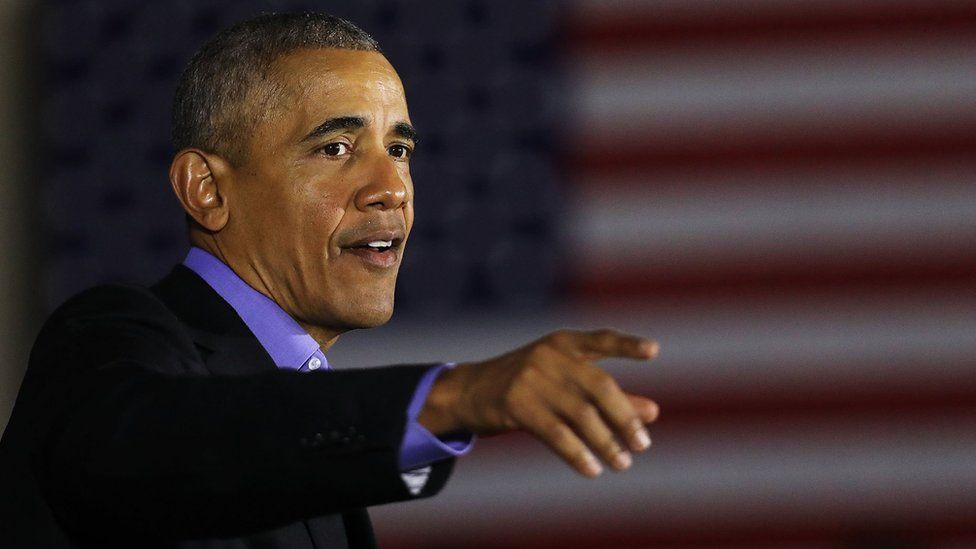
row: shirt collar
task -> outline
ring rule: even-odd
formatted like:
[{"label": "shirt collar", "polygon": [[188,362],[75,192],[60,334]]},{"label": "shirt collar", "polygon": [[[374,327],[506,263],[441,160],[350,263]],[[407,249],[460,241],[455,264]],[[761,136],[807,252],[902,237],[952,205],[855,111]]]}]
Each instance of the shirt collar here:
[{"label": "shirt collar", "polygon": [[291,317],[275,302],[246,283],[227,265],[211,254],[197,247],[192,247],[184,260],[183,265],[195,272],[209,285],[234,309],[271,357],[277,367],[298,370],[319,350],[319,344]]}]

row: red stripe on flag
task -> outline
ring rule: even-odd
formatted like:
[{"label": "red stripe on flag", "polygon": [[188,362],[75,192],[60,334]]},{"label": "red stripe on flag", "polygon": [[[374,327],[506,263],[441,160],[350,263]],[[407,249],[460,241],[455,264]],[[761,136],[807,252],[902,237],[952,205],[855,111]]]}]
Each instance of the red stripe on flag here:
[{"label": "red stripe on flag", "polygon": [[[958,418],[960,424],[976,424],[976,359],[963,364],[938,364],[939,368],[953,370],[957,375],[929,380],[920,372],[912,379],[880,380],[869,385],[862,383],[848,383],[844,385],[836,381],[812,387],[815,382],[808,382],[806,387],[788,387],[772,382],[764,382],[762,391],[746,390],[742,387],[700,390],[693,395],[683,391],[674,395],[662,387],[623,387],[629,391],[647,395],[659,403],[662,411],[661,426],[671,430],[680,431],[712,422],[739,422],[743,425],[755,425],[755,433],[761,433],[765,424],[791,425],[841,423],[855,419],[891,422],[918,417]],[[867,365],[859,363],[849,365],[852,369],[869,368],[873,371],[885,371],[884,365]],[[916,368],[924,371],[925,361],[917,360]],[[821,365],[809,364],[808,371],[818,371]]]},{"label": "red stripe on flag", "polygon": [[891,257],[876,258],[848,257],[821,259],[812,257],[780,258],[774,263],[751,261],[745,258],[739,263],[698,270],[656,266],[652,263],[627,265],[607,264],[592,261],[577,267],[576,274],[568,280],[566,291],[578,304],[591,307],[639,306],[689,298],[709,298],[817,294],[857,293],[864,290],[897,292],[904,289],[932,287],[958,287],[969,296],[976,292],[976,250],[962,249],[928,257],[907,257],[898,255],[897,243],[892,243]]},{"label": "red stripe on flag", "polygon": [[621,9],[616,13],[592,13],[586,10],[576,10],[567,21],[564,41],[570,47],[582,53],[606,55],[643,49],[656,51],[685,46],[700,47],[704,45],[713,50],[737,45],[760,46],[780,46],[784,43],[829,43],[854,40],[869,43],[893,39],[901,43],[912,40],[928,40],[954,35],[971,36],[976,29],[976,5],[971,2],[934,1],[915,5],[887,6],[881,4],[865,7],[852,3],[848,5],[796,6],[786,10],[778,9],[765,12],[750,7],[731,9],[721,6],[664,14],[649,10],[645,16]]},{"label": "red stripe on flag", "polygon": [[921,162],[942,161],[973,161],[976,157],[976,120],[970,115],[967,120],[935,127],[921,127],[904,123],[863,127],[836,127],[827,131],[789,132],[779,136],[776,132],[754,132],[705,130],[699,135],[656,133],[646,135],[608,136],[598,140],[586,140],[586,146],[567,153],[567,162],[576,174],[587,177],[600,177],[682,172],[702,172],[782,168],[839,168],[881,164],[889,167],[912,166]]}]

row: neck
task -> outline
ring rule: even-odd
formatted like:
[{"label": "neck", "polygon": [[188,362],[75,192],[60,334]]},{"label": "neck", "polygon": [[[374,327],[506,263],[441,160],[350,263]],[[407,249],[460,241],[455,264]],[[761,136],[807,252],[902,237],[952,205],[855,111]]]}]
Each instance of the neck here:
[{"label": "neck", "polygon": [[328,351],[330,347],[335,344],[339,337],[340,333],[334,329],[331,329],[309,324],[300,320],[296,319],[298,323],[315,341],[319,343],[320,349],[324,352]]},{"label": "neck", "polygon": [[[215,235],[194,230],[191,230],[190,239],[191,244],[211,254],[227,265],[250,286],[270,299],[281,305],[274,297],[256,272],[239,268],[235,268],[235,264],[224,251]],[[292,316],[296,322],[319,344],[321,351],[326,352],[337,341],[343,330],[311,324],[301,319]]]},{"label": "neck", "polygon": [[189,238],[191,245],[206,251],[219,259],[225,264],[230,266],[231,264],[225,255],[213,233],[205,233],[195,228],[191,228]]}]

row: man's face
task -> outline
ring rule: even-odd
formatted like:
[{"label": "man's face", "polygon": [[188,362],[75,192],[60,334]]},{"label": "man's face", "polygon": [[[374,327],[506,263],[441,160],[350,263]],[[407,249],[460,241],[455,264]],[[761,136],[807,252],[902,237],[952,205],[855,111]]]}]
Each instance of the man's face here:
[{"label": "man's face", "polygon": [[218,238],[225,256],[246,281],[270,296],[305,327],[336,332],[380,325],[390,318],[393,308],[395,282],[405,244],[413,221],[413,190],[408,161],[415,145],[402,85],[391,64],[379,53],[332,49],[314,49],[291,53],[276,64],[276,79],[285,89],[280,100],[267,107],[253,134],[246,159],[234,171],[232,194],[228,199],[229,220]]}]

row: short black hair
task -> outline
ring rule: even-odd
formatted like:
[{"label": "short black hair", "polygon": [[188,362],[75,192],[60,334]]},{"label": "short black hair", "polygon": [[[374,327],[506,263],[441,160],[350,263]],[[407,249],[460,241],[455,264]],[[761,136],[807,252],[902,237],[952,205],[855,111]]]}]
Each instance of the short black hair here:
[{"label": "short black hair", "polygon": [[183,72],[176,89],[172,117],[172,143],[176,150],[193,147],[223,156],[235,164],[243,162],[251,128],[259,113],[248,110],[268,106],[280,86],[273,81],[272,66],[282,57],[300,49],[333,48],[383,53],[378,43],[367,33],[349,21],[324,13],[307,13],[297,14],[273,13],[260,15],[237,24],[221,32],[205,44],[193,57]]}]

